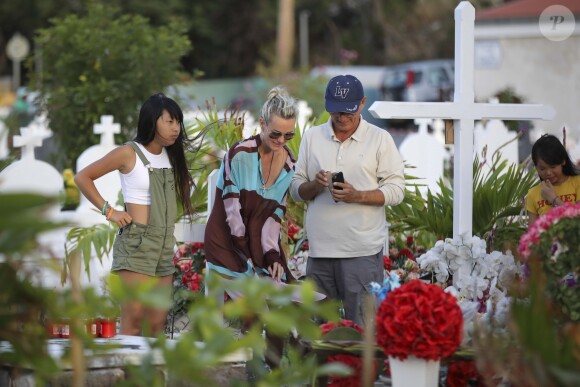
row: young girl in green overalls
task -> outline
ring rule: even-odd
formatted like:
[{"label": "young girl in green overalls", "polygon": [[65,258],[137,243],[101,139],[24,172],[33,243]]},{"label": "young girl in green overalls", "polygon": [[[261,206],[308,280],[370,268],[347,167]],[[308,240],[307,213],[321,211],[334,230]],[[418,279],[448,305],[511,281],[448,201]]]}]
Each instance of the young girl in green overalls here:
[{"label": "young girl in green overalls", "polygon": [[[118,147],[100,159],[77,173],[75,181],[81,191],[101,212],[108,219],[120,228],[114,244],[112,271],[119,275],[124,284],[133,285],[156,277],[158,287],[171,287],[174,270],[173,260],[175,243],[174,226],[177,216],[177,199],[181,202],[186,214],[193,214],[190,195],[193,182],[186,165],[184,145],[188,141],[183,124],[183,113],[176,102],[162,94],[154,94],[141,107],[136,137],[133,142]],[[121,334],[128,335],[156,334],[163,331],[168,310],[149,308],[136,301],[124,303],[121,307]],[[104,175],[115,170],[120,171],[125,211],[116,210],[104,200],[96,188],[94,181]]]}]

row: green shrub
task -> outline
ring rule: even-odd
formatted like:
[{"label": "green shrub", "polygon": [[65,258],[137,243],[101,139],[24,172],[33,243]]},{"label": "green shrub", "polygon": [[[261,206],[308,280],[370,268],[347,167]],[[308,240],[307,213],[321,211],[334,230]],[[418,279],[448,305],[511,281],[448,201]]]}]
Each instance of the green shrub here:
[{"label": "green shrub", "polygon": [[39,91],[59,148],[56,162],[62,163],[64,167],[73,167],[78,155],[90,146],[98,143],[98,137],[93,132],[93,124],[100,122],[100,115],[113,115],[122,128],[117,140],[123,142],[133,137],[140,105],[152,94],[163,90],[180,79],[180,59],[191,49],[184,26],[176,22],[163,27],[153,28],[145,17],[129,15],[118,15],[115,8],[95,5],[89,7],[87,16],[70,15],[60,19],[53,19],[51,27],[39,30],[35,40],[42,65],[32,77],[33,87]]}]

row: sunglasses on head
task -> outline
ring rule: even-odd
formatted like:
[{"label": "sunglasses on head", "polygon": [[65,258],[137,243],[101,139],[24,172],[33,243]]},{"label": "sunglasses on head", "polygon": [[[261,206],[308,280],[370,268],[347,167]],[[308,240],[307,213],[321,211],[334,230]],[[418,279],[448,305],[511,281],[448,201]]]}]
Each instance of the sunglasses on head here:
[{"label": "sunglasses on head", "polygon": [[275,140],[280,138],[282,135],[286,141],[288,141],[292,140],[295,135],[295,132],[283,133],[280,132],[275,130],[271,130],[273,131],[270,131],[269,136],[270,138]]}]

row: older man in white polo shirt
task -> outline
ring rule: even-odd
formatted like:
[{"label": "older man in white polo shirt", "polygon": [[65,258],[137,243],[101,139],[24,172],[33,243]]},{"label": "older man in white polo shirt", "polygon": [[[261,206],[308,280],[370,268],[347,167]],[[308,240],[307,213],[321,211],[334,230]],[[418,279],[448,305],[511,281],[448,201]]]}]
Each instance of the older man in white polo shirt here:
[{"label": "older man in white polo shirt", "polygon": [[[365,121],[361,116],[366,99],[362,85],[358,79],[351,75],[340,75],[331,79],[327,85],[325,109],[330,113],[329,121],[306,131],[301,142],[299,158],[290,188],[291,195],[295,201],[308,201],[305,225],[310,248],[306,276],[315,281],[319,291],[331,298],[342,301],[346,318],[358,324],[363,325],[362,300],[364,295],[369,293],[371,281],[380,283],[384,280],[383,251],[386,227],[385,206],[398,204],[404,199],[404,170],[403,161],[392,138],[388,132]],[[332,183],[332,176],[339,172],[343,173],[344,183],[338,182]]]}]

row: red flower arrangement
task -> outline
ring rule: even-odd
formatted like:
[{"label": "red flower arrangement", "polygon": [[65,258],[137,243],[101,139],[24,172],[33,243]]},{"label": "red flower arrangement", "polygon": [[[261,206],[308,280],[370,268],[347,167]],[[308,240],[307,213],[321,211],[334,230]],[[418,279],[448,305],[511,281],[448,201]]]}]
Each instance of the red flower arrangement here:
[{"label": "red flower arrangement", "polygon": [[446,381],[448,387],[462,387],[472,385],[484,385],[481,375],[478,372],[474,360],[458,360],[452,361],[448,364],[448,369]]},{"label": "red flower arrangement", "polygon": [[327,386],[340,387],[352,387],[361,386],[362,374],[363,370],[362,359],[358,356],[351,355],[345,354],[336,354],[338,355],[329,356],[327,360],[329,362],[338,362],[342,363],[347,366],[353,371],[351,375],[343,377],[341,376],[335,376],[331,374],[328,381]]},{"label": "red flower arrangement", "polygon": [[383,256],[383,260],[384,270],[387,271],[388,271],[392,270],[393,264],[391,260],[388,256]]},{"label": "red flower arrangement", "polygon": [[175,316],[186,313],[190,306],[193,298],[189,293],[200,294],[204,291],[203,273],[205,268],[205,255],[204,244],[201,242],[185,243],[179,245],[173,260],[176,269],[173,282],[174,293],[173,298],[173,304],[169,312],[170,315]]},{"label": "red flower arrangement", "polygon": [[460,344],[463,328],[463,317],[456,298],[452,295],[444,292],[439,286],[425,283],[419,280],[413,280],[388,293],[378,309],[376,318],[377,324],[377,343],[384,351],[385,355],[395,357],[404,360],[410,355],[427,360],[437,360],[452,355]]}]

